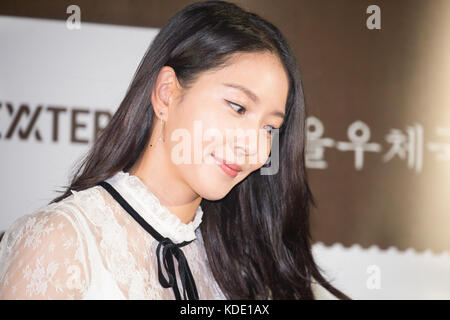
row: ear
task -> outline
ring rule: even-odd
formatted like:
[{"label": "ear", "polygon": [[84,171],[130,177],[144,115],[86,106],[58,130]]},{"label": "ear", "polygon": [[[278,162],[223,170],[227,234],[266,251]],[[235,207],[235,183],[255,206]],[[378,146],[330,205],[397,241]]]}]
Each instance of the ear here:
[{"label": "ear", "polygon": [[159,113],[162,112],[162,119],[167,121],[169,108],[172,105],[176,95],[178,94],[179,88],[178,82],[175,71],[172,67],[168,66],[163,66],[160,71],[158,75],[157,79],[152,91],[151,98],[153,109],[155,113],[158,118],[160,117]]}]

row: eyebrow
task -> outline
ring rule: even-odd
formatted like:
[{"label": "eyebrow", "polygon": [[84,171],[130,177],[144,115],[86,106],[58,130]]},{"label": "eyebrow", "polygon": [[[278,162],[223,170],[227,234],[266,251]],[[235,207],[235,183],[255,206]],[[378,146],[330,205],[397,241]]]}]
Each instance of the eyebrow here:
[{"label": "eyebrow", "polygon": [[[258,104],[260,100],[258,96],[253,92],[249,89],[244,86],[238,84],[232,83],[221,83],[225,86],[235,88],[242,91],[245,94],[253,101]],[[281,118],[284,118],[285,114],[283,112],[275,111],[270,114],[277,116]]]}]

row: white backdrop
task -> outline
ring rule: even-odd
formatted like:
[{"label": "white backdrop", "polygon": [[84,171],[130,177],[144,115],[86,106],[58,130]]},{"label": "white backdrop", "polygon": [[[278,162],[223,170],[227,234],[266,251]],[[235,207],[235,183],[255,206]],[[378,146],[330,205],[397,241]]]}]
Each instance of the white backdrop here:
[{"label": "white backdrop", "polygon": [[[55,190],[68,183],[69,175],[75,164],[88,149],[89,143],[73,142],[71,136],[74,131],[76,139],[92,142],[95,126],[95,112],[108,111],[111,115],[121,102],[135,70],[158,29],[106,25],[83,22],[80,30],[68,30],[64,21],[0,16],[0,204],[0,230],[6,230],[14,220],[43,206],[58,195]],[[448,253],[437,255],[430,252],[418,253],[411,249],[403,253],[392,247],[388,250],[381,250],[374,246],[365,250],[356,244],[347,249],[338,244],[328,247],[318,242],[313,248],[318,263],[337,287],[355,299],[450,299],[450,259]],[[100,117],[100,124],[104,125],[106,119]],[[61,109],[57,114],[54,110],[55,106]]]}]

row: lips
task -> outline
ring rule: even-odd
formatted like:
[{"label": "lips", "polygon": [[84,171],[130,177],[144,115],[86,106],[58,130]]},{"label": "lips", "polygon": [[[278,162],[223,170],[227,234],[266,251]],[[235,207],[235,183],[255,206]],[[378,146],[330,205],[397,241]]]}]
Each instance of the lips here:
[{"label": "lips", "polygon": [[234,163],[229,162],[222,160],[224,159],[219,158],[213,153],[212,152],[212,156],[219,161],[221,161],[224,165],[233,170],[238,172],[243,171],[242,167]]}]

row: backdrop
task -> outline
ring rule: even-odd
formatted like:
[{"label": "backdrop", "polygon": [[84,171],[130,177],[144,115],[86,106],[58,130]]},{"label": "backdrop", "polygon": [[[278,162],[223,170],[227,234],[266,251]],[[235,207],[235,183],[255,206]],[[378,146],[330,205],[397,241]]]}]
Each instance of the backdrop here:
[{"label": "backdrop", "polygon": [[[318,206],[312,213],[312,233],[317,261],[332,282],[355,299],[407,299],[450,298],[450,40],[450,0],[423,1],[269,1],[233,1],[267,18],[285,34],[297,57],[302,74],[308,114],[307,172]],[[67,182],[72,170],[117,108],[143,55],[160,28],[174,13],[193,1],[78,1],[75,8],[67,1],[1,1],[0,9],[0,230],[6,230],[14,220],[47,204]]]}]

